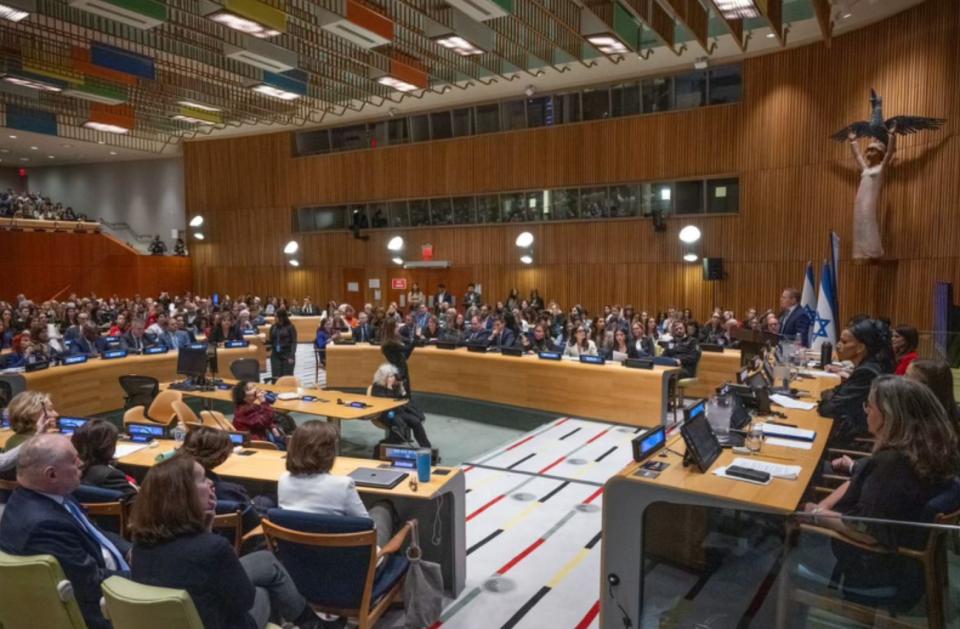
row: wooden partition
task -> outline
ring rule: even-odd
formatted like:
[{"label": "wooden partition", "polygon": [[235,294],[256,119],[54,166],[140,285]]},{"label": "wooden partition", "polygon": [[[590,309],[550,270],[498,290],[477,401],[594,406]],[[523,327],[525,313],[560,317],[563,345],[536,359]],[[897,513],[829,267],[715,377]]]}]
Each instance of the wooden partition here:
[{"label": "wooden partition", "polygon": [[190,290],[192,282],[192,269],[189,259],[169,256],[146,256],[116,239],[100,233],[34,232],[0,230],[0,251],[4,257],[0,274],[0,299],[9,300],[22,293],[32,299],[42,301],[57,295],[61,298],[72,293],[83,295],[94,293],[103,296],[155,295],[162,291],[178,293]]},{"label": "wooden partition", "polygon": [[[368,280],[380,280],[382,302],[394,301],[401,293],[390,289],[391,278],[447,283],[453,293],[462,295],[466,281],[481,283],[486,301],[504,300],[510,287],[539,288],[544,298],[595,309],[605,303],[632,303],[636,308],[655,310],[671,304],[688,306],[702,318],[715,303],[736,309],[775,307],[782,287],[800,284],[807,260],[819,262],[828,255],[828,233],[832,228],[842,236],[841,309],[844,317],[863,310],[926,327],[932,325],[932,288],[935,280],[960,281],[960,143],[955,135],[960,118],[959,4],[953,0],[930,0],[890,19],[834,39],[830,49],[820,43],[744,61],[744,99],[737,104],[294,159],[290,133],[185,143],[185,181],[188,212],[206,217],[208,240],[194,245],[194,286],[197,291],[248,292],[360,302],[376,298]],[[740,179],[740,215],[669,219],[667,232],[654,233],[649,219],[372,231],[368,241],[355,240],[348,232],[293,235],[291,213],[295,206],[700,177],[732,174]],[[949,118],[944,130],[901,139],[898,160],[887,180],[879,213],[888,261],[856,266],[849,262],[853,204],[860,175],[847,147],[827,137],[848,123],[868,117],[870,87],[884,96],[885,115],[911,114]],[[683,264],[677,233],[684,224],[698,224],[704,233],[698,254],[724,258],[725,280],[704,282],[700,265]],[[385,242],[398,232],[407,240],[406,258],[418,259],[422,243],[434,244],[435,259],[450,261],[450,270],[405,273],[391,264]],[[535,264],[523,266],[513,241],[524,228],[535,233]],[[281,251],[285,241],[299,238],[303,255],[300,269],[289,268]],[[364,269],[359,294],[347,294],[345,277]]]}]

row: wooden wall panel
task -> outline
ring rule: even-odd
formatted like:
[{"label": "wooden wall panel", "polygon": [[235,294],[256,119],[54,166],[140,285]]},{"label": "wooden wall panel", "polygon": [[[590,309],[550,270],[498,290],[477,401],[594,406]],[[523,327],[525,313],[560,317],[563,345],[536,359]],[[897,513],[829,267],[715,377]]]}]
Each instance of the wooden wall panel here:
[{"label": "wooden wall panel", "polygon": [[146,256],[103,234],[83,234],[59,232],[28,232],[0,231],[0,248],[5,258],[0,286],[0,299],[11,300],[21,293],[34,300],[44,301],[58,294],[61,298],[72,293],[83,295],[94,293],[101,296],[157,295],[161,290],[176,294],[192,289],[192,264],[188,258]]},{"label": "wooden wall panel", "polygon": [[[384,244],[395,232],[370,232],[369,242],[354,240],[349,233],[300,234],[304,264],[299,270],[287,266],[280,249],[291,236],[291,208],[302,205],[369,201],[734,174],[740,178],[740,215],[669,219],[666,233],[654,233],[648,220],[635,220],[403,230],[409,257],[418,258],[421,243],[433,243],[436,258],[450,261],[454,269],[425,276],[431,279],[471,277],[483,285],[487,300],[502,299],[512,285],[526,291],[534,287],[566,306],[579,302],[594,310],[604,303],[633,303],[637,308],[658,309],[670,304],[690,306],[701,317],[715,304],[736,308],[774,306],[782,286],[798,284],[807,260],[821,261],[827,254],[827,233],[832,228],[842,236],[841,304],[843,316],[864,311],[931,326],[932,286],[936,279],[960,281],[960,145],[956,134],[960,113],[960,4],[950,0],[932,0],[871,27],[835,38],[831,48],[816,44],[744,61],[744,99],[738,104],[321,156],[292,158],[289,133],[185,143],[187,209],[207,217],[207,242],[194,244],[194,286],[198,291],[248,292],[343,299],[344,268],[365,268],[368,279],[398,276]],[[896,165],[888,177],[879,213],[889,261],[859,266],[849,263],[852,209],[860,176],[847,146],[829,141],[829,133],[869,114],[868,94],[872,86],[884,97],[885,115],[912,114],[949,118],[943,130],[902,139]],[[677,231],[690,222],[704,231],[700,254],[725,258],[726,280],[704,283],[698,265],[682,264]],[[521,266],[512,240],[527,227],[536,235],[534,266]],[[384,302],[396,296],[385,283]]]}]

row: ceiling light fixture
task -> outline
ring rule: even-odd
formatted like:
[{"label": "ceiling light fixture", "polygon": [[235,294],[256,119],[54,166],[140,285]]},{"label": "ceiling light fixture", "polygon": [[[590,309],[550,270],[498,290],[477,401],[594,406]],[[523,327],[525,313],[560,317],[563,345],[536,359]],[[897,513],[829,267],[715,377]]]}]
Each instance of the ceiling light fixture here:
[{"label": "ceiling light fixture", "polygon": [[585,38],[601,52],[608,55],[625,54],[630,51],[627,45],[614,35],[607,33],[602,34],[589,35]]},{"label": "ceiling light fixture", "polygon": [[680,230],[679,235],[679,239],[683,242],[689,244],[697,242],[701,237],[701,230],[697,227],[693,225],[687,225]]},{"label": "ceiling light fixture", "polygon": [[699,70],[703,70],[707,69],[709,65],[709,61],[708,57],[704,56],[705,57],[700,57],[695,60],[693,65],[695,69]]},{"label": "ceiling light fixture", "polygon": [[155,0],[69,0],[69,5],[104,18],[144,30],[152,28],[164,23],[167,19],[167,9],[165,5]]},{"label": "ceiling light fixture", "polygon": [[200,240],[204,240],[205,238],[204,234],[200,232],[195,232],[193,235],[195,239]]},{"label": "ceiling light fixture", "polygon": [[262,40],[250,37],[245,37],[241,47],[228,44],[224,44],[224,56],[271,72],[282,72],[296,68],[298,61],[298,55],[294,52],[280,47]]},{"label": "ceiling light fixture", "polygon": [[427,89],[430,85],[428,73],[416,59],[395,52],[389,60],[389,67],[387,71],[377,70],[371,71],[371,76],[380,84],[400,92],[408,93],[421,89]]},{"label": "ceiling light fixture", "polygon": [[62,93],[69,96],[83,100],[110,105],[119,105],[127,102],[127,95],[125,91],[121,89],[100,85],[92,85],[82,84],[66,90]]},{"label": "ceiling light fixture", "polygon": [[715,0],[715,5],[724,18],[731,19],[755,18],[760,16],[760,12],[753,0]]},{"label": "ceiling light fixture", "polygon": [[513,12],[514,6],[514,0],[445,0],[448,4],[458,9],[473,19],[481,22],[497,18],[506,16]]},{"label": "ceiling light fixture", "polygon": [[268,96],[282,100],[289,101],[295,100],[301,98],[302,95],[263,83],[251,87],[252,91]]},{"label": "ceiling light fixture", "polygon": [[484,54],[486,51],[470,42],[466,39],[458,35],[453,34],[433,39],[437,44],[441,46],[452,50],[458,54],[465,57],[480,55]]},{"label": "ceiling light fixture", "polygon": [[295,240],[291,240],[284,246],[283,250],[284,254],[288,255],[292,255],[296,254],[299,249],[299,243]]},{"label": "ceiling light fixture", "polygon": [[393,251],[399,251],[403,249],[404,245],[404,239],[400,236],[395,236],[388,241],[387,246],[388,250]]},{"label": "ceiling light fixture", "polygon": [[264,39],[281,35],[280,31],[263,26],[257,22],[232,13],[228,11],[219,11],[207,16],[211,20],[234,30],[259,38]]},{"label": "ceiling light fixture", "polygon": [[115,151],[110,151],[109,154],[113,156],[117,155],[117,152]]},{"label": "ceiling light fixture", "polygon": [[117,125],[92,121],[88,121],[82,124],[85,127],[93,130],[118,134],[125,134],[129,133],[130,129]]},{"label": "ceiling light fixture", "polygon": [[687,262],[695,262],[699,259],[698,258],[697,254],[693,253],[688,253],[683,256],[683,259]]},{"label": "ceiling light fixture", "polygon": [[395,257],[391,259],[393,263],[399,266],[402,266],[404,262],[402,258],[398,257]]},{"label": "ceiling light fixture", "polygon": [[291,266],[295,267],[299,267],[301,262],[297,259],[291,259],[288,261]]},{"label": "ceiling light fixture", "polygon": [[204,217],[201,215],[196,215],[190,220],[189,225],[191,227],[199,227],[203,225],[204,221]]},{"label": "ceiling light fixture", "polygon": [[2,80],[8,83],[19,86],[40,91],[57,92],[61,92],[66,88],[66,83],[24,72],[8,73],[2,75]]},{"label": "ceiling light fixture", "polygon": [[520,261],[524,264],[528,265],[533,263],[533,259],[531,255],[525,255],[521,256]]},{"label": "ceiling light fixture", "polygon": [[219,108],[215,107],[190,100],[179,100],[176,104],[192,109],[196,109],[204,111],[214,112],[218,112],[223,111]]},{"label": "ceiling light fixture", "polygon": [[35,0],[4,0],[0,5],[0,19],[4,19],[13,22],[20,22],[31,14],[36,12],[36,4]]},{"label": "ceiling light fixture", "polygon": [[320,28],[328,32],[344,39],[364,49],[368,50],[391,43],[394,39],[395,24],[393,20],[363,3],[356,0],[341,0],[338,12],[327,11],[320,8],[317,12]]}]

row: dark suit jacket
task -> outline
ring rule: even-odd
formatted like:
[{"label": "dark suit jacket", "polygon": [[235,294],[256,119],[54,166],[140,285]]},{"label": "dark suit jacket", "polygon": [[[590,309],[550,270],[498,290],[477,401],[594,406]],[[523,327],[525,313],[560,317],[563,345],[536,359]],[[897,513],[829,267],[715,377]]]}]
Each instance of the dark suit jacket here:
[{"label": "dark suit jacket", "polygon": [[125,349],[132,353],[140,353],[148,347],[155,345],[155,342],[152,336],[145,333],[137,340],[129,332],[122,337],[122,344]]},{"label": "dark suit jacket", "polygon": [[413,343],[406,343],[392,341],[381,344],[381,351],[388,362],[395,366],[398,370],[408,396],[412,394],[408,369],[407,362],[414,349]]},{"label": "dark suit jacket", "polygon": [[469,332],[465,337],[464,342],[467,344],[472,344],[485,345],[489,342],[490,333],[487,329],[482,329],[478,332]]},{"label": "dark suit jacket", "polygon": [[867,433],[866,415],[863,409],[863,405],[867,398],[873,380],[884,371],[879,363],[867,360],[856,367],[848,379],[830,391],[825,392],[818,406],[818,411],[821,416],[836,419],[831,439],[836,444],[849,443],[855,437]]},{"label": "dark suit jacket", "polygon": [[697,339],[691,336],[687,336],[678,340],[676,339],[670,342],[669,347],[664,350],[663,356],[678,359],[681,364],[681,378],[690,378],[695,377],[697,365],[701,355]]},{"label": "dark suit jacket", "polygon": [[119,470],[109,465],[93,465],[85,470],[82,477],[82,482],[87,485],[91,485],[106,489],[123,492],[126,497],[137,493],[136,487],[130,484],[125,474]]},{"label": "dark suit jacket", "polygon": [[803,307],[798,305],[785,319],[781,316],[781,336],[791,340],[795,338],[799,334],[802,345],[807,347],[808,341],[808,334],[811,323],[809,315]]},{"label": "dark suit jacket", "polygon": [[375,329],[368,322],[367,324],[355,326],[352,330],[352,336],[355,341],[360,342],[364,342],[369,341],[375,338],[376,334]]},{"label": "dark suit jacket", "polygon": [[489,337],[489,346],[498,348],[505,347],[513,347],[516,343],[517,340],[514,332],[508,328],[503,328],[499,335],[493,334]]},{"label": "dark suit jacket", "polygon": [[[101,594],[100,583],[115,572],[107,570],[99,545],[64,507],[46,496],[19,486],[11,495],[0,522],[0,549],[8,553],[21,556],[49,554],[57,558],[66,576],[72,583],[76,598],[87,625],[92,629],[108,629],[112,626],[102,615],[99,605]],[[69,496],[64,500],[74,500]]]}]

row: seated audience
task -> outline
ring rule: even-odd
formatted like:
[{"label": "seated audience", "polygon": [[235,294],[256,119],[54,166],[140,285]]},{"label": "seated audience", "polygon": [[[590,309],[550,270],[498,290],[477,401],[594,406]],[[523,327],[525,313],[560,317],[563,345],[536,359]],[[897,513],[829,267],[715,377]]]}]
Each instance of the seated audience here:
[{"label": "seated audience", "polygon": [[133,479],[112,465],[116,448],[119,431],[111,422],[98,418],[93,418],[77,429],[72,436],[71,440],[81,462],[82,483],[121,492],[126,496],[137,494],[138,488]]},{"label": "seated audience", "polygon": [[100,609],[101,581],[114,574],[128,575],[130,569],[124,555],[130,546],[122,540],[98,529],[71,495],[81,483],[80,460],[68,437],[57,434],[41,434],[21,446],[17,470],[18,487],[13,491],[0,520],[0,549],[13,555],[24,556],[51,554],[57,559],[71,585],[85,623],[91,629],[110,629],[111,625],[104,617]]},{"label": "seated audience", "polygon": [[299,426],[292,436],[286,460],[286,472],[281,475],[278,484],[278,500],[280,508],[304,512],[336,516],[369,517],[374,521],[379,547],[384,546],[391,539],[395,527],[394,511],[389,503],[382,501],[368,509],[359,496],[354,480],[350,477],[331,474],[336,457],[336,450],[339,434],[334,424],[317,420],[310,420]]},{"label": "seated audience", "polygon": [[[407,429],[412,431],[417,442],[422,447],[432,447],[423,426],[426,419],[424,414],[412,401],[408,401],[405,405],[381,414],[381,420],[391,427],[391,438],[399,436],[399,441],[407,442]],[[374,376],[370,395],[398,400],[404,400],[408,399],[396,367],[389,363],[385,363],[379,367]]]},{"label": "seated audience", "polygon": [[151,467],[132,510],[130,528],[134,544],[132,551],[133,580],[149,585],[187,590],[206,629],[262,629],[275,614],[304,628],[321,627],[321,621],[297,590],[290,576],[270,551],[258,551],[238,558],[234,549],[227,540],[211,531],[216,500],[213,484],[206,476],[200,464],[187,456],[179,455]]},{"label": "seated audience", "polygon": [[487,330],[480,317],[475,315],[470,319],[470,328],[464,339],[464,344],[477,345],[487,345],[489,340],[490,332]]},{"label": "seated audience", "polygon": [[891,338],[892,346],[896,362],[895,375],[902,375],[906,374],[909,365],[919,357],[917,350],[919,343],[919,335],[916,327],[905,325],[902,325],[894,327]]},{"label": "seated audience", "polygon": [[535,325],[530,333],[521,337],[526,350],[536,353],[545,352],[553,352],[558,351],[558,347],[548,335],[545,326],[542,324]]},{"label": "seated audience", "polygon": [[369,322],[369,315],[365,312],[360,312],[357,316],[357,324],[351,331],[353,339],[358,342],[368,342],[376,338],[376,332],[374,328]]},{"label": "seated audience", "polygon": [[436,316],[431,315],[427,320],[427,324],[419,330],[419,338],[426,342],[438,340],[440,334],[440,329],[438,320]]},{"label": "seated audience", "polygon": [[948,418],[960,439],[960,414],[955,397],[953,374],[949,364],[943,361],[919,359],[910,363],[905,375],[908,378],[928,386],[944,407]]},{"label": "seated audience", "polygon": [[43,356],[36,354],[31,335],[29,331],[24,331],[13,337],[12,348],[11,352],[0,356],[0,368],[6,369],[26,367],[28,364],[32,364],[45,361]]},{"label": "seated audience", "polygon": [[873,379],[884,373],[892,373],[893,367],[886,357],[890,351],[884,328],[881,323],[867,318],[841,332],[836,348],[837,357],[842,361],[850,361],[854,367],[849,377],[836,387],[821,394],[818,411],[821,416],[835,419],[831,440],[836,444],[850,445],[853,439],[866,433],[867,425],[864,407]]},{"label": "seated audience", "polygon": [[266,399],[266,393],[253,382],[241,381],[232,388],[232,397],[235,407],[233,422],[234,427],[237,431],[248,432],[252,440],[268,441],[278,445],[281,449],[285,448],[286,440],[275,417],[275,413],[271,405]]},{"label": "seated audience", "polygon": [[[629,341],[636,353],[636,357],[655,356],[655,339],[645,334],[644,324],[641,319],[640,321],[634,321],[631,326],[631,335]],[[655,322],[651,327],[655,327]]]},{"label": "seated audience", "polygon": [[397,368],[405,392],[408,398],[412,395],[408,365],[408,361],[415,348],[411,338],[401,337],[397,330],[397,324],[395,320],[389,318],[384,325],[381,341],[381,352],[389,363]]},{"label": "seated audience", "polygon": [[[843,516],[914,522],[927,522],[927,503],[950,487],[960,469],[960,452],[957,435],[938,399],[928,387],[904,378],[881,376],[872,380],[866,400],[866,426],[875,439],[870,457],[857,466],[854,476],[819,503],[806,503],[805,510],[816,524],[833,530],[857,543],[892,549],[899,547],[919,548],[926,540],[927,531],[921,528],[887,525],[880,522],[847,521]],[[821,573],[843,584],[843,593],[860,588],[896,587],[898,603],[909,608],[923,593],[923,577],[918,562],[892,554],[862,551],[848,544],[830,543],[829,538],[817,536],[811,543],[820,545],[805,553],[813,563],[823,563]]]},{"label": "seated audience", "polygon": [[335,333],[333,329],[331,318],[323,317],[317,329],[314,346],[318,353],[321,366],[325,367],[326,359],[326,345],[335,338]]},{"label": "seated audience", "polygon": [[123,345],[128,352],[136,354],[141,354],[146,349],[157,344],[152,336],[145,333],[144,328],[144,321],[140,319],[135,319],[131,322],[129,331],[123,337]]},{"label": "seated audience", "polygon": [[628,342],[626,331],[618,326],[614,333],[614,343],[604,353],[604,359],[621,362],[629,358],[639,358],[640,356],[635,345]]},{"label": "seated audience", "polygon": [[203,467],[206,476],[213,484],[217,500],[236,502],[244,506],[242,514],[244,532],[250,531],[260,524],[260,515],[275,506],[275,501],[265,496],[251,497],[243,485],[223,480],[214,470],[228,459],[233,452],[234,446],[227,432],[202,425],[190,431],[187,435],[180,450],[181,453],[191,457]]},{"label": "seated audience", "polygon": [[587,355],[598,356],[598,351],[595,342],[589,339],[587,331],[584,326],[578,326],[569,340],[564,350],[564,356],[569,356],[574,358],[578,358],[582,355]]},{"label": "seated audience", "polygon": [[13,397],[6,409],[10,423],[10,427],[14,434],[6,442],[2,451],[8,452],[14,449],[35,435],[42,434],[56,429],[59,415],[55,409],[49,395],[41,392],[28,390],[19,393]]},{"label": "seated audience", "polygon": [[110,327],[107,335],[113,337],[121,337],[126,333],[127,324],[125,315],[120,313]]},{"label": "seated audience", "polygon": [[504,347],[514,347],[516,344],[516,336],[513,330],[507,327],[503,316],[497,316],[494,322],[493,330],[488,339],[488,346],[493,348],[500,349]]},{"label": "seated audience", "polygon": [[243,336],[241,330],[234,324],[232,316],[228,313],[223,313],[220,320],[219,325],[215,325],[211,331],[208,341],[212,343],[222,343],[226,341],[242,340]]},{"label": "seated audience", "polygon": [[692,378],[696,376],[697,365],[700,359],[701,353],[696,337],[687,334],[687,325],[681,320],[676,320],[671,329],[672,337],[663,351],[663,356],[679,360],[681,367],[681,378]]}]

